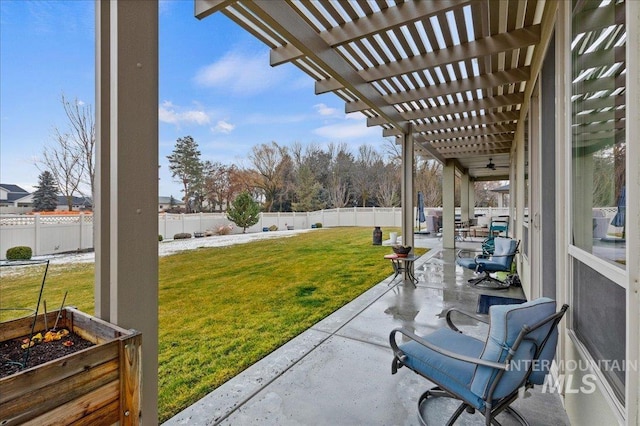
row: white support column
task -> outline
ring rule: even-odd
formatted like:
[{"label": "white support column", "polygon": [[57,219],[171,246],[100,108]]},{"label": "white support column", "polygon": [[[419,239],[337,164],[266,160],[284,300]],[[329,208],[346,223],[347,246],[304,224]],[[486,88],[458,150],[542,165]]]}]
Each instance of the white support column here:
[{"label": "white support column", "polygon": [[451,160],[447,160],[443,167],[443,218],[443,232],[442,234],[443,248],[455,248],[455,163]]},{"label": "white support column", "polygon": [[413,231],[414,217],[414,172],[414,141],[411,126],[409,130],[403,137],[402,144],[402,183],[401,192],[402,214],[402,223],[401,227],[402,237],[402,244],[406,246],[414,246],[414,235]]},{"label": "white support column", "polygon": [[[127,329],[136,329],[142,333],[142,395],[141,422],[146,425],[157,424],[158,366],[158,210],[158,0],[142,1],[96,2],[99,55],[97,76],[99,107],[98,123],[100,142],[98,150],[100,169],[97,196],[99,214],[98,237],[100,254],[95,298],[100,299],[100,314],[106,317],[108,308],[109,321]],[[108,268],[109,282],[102,281],[106,273],[103,268]],[[103,298],[108,295],[108,303]]]},{"label": "white support column", "polygon": [[470,217],[469,187],[470,182],[468,173],[462,173],[461,178],[461,222],[468,224]]},{"label": "white support column", "polygon": [[475,219],[475,184],[473,179],[469,177],[468,190],[468,211],[469,219]]}]

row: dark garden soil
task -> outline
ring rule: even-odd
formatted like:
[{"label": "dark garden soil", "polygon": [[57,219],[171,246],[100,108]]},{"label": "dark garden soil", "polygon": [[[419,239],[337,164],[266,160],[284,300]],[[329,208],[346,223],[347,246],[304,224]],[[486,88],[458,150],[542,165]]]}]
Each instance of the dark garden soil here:
[{"label": "dark garden soil", "polygon": [[[94,344],[73,333],[72,333],[59,340],[55,341],[38,343],[29,349],[29,354],[27,363],[25,367],[21,366],[25,355],[26,349],[22,349],[23,339],[28,339],[28,336],[16,339],[5,341],[0,343],[0,379],[25,369],[33,367],[62,357],[76,352],[89,347],[94,346]],[[66,346],[64,342],[72,341],[73,345]]]}]

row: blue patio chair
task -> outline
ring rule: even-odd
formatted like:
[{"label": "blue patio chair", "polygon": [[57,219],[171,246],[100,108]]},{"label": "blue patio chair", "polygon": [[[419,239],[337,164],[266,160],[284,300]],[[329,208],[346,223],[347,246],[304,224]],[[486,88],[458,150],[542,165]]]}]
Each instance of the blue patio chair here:
[{"label": "blue patio chair", "polygon": [[497,236],[501,236],[502,232],[504,237],[508,237],[508,229],[509,225],[508,221],[500,220],[498,221],[491,221],[489,228],[488,235],[482,242],[482,248],[483,254],[488,255],[493,254],[495,245],[494,241]]},{"label": "blue patio chair", "polygon": [[466,268],[474,270],[477,273],[485,273],[480,277],[467,280],[471,286],[496,289],[506,289],[510,285],[491,276],[490,273],[501,272],[511,272],[511,266],[514,258],[518,251],[519,241],[503,237],[495,237],[494,242],[494,251],[492,255],[480,254],[474,257],[462,257],[463,251],[458,252],[457,264]]},{"label": "blue patio chair", "polygon": [[[555,354],[558,335],[557,326],[569,306],[565,305],[556,314],[556,302],[548,298],[541,298],[524,304],[514,305],[492,305],[489,311],[489,331],[485,342],[464,334],[452,323],[451,312],[458,312],[484,322],[488,322],[477,316],[453,309],[446,312],[446,320],[449,328],[444,327],[422,338],[408,330],[401,328],[393,330],[390,335],[390,344],[393,350],[392,375],[403,365],[437,385],[419,397],[418,406],[419,416],[424,425],[428,406],[423,406],[429,398],[447,397],[459,400],[460,404],[446,424],[452,425],[465,410],[472,414],[477,411],[484,415],[486,425],[501,424],[494,418],[503,412],[511,414],[522,424],[527,424],[526,420],[509,405],[518,398],[519,388],[529,389],[543,383]],[[398,334],[405,343],[397,344]]]}]

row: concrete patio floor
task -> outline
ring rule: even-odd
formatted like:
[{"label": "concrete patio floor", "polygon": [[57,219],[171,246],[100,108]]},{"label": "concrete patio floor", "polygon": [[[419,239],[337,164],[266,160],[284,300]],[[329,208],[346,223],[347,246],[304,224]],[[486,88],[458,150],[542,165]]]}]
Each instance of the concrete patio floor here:
[{"label": "concrete patio floor", "polygon": [[[520,288],[511,288],[506,291],[479,290],[469,287],[466,282],[474,273],[455,266],[455,250],[443,250],[439,239],[423,235],[416,235],[415,246],[432,248],[415,263],[416,276],[419,280],[416,288],[398,278],[391,283],[391,275],[358,298],[326,318],[166,422],[165,426],[186,425],[418,425],[417,402],[420,395],[433,384],[406,368],[400,369],[396,375],[391,374],[392,353],[388,343],[389,332],[395,327],[406,327],[421,335],[446,325],[440,313],[452,307],[476,313],[479,294],[492,294],[508,297],[523,297]],[[513,403],[532,425],[569,425],[559,395],[533,390],[531,396]],[[442,425],[456,406],[450,401],[440,399],[429,404],[429,424]],[[465,332],[482,335],[487,328],[470,321],[459,322]],[[483,416],[466,414],[456,423],[461,425],[484,424]],[[479,243],[459,242],[459,248],[479,248]],[[512,424],[512,418],[504,414],[500,417],[503,424]],[[391,266],[381,262],[381,267],[388,267],[391,274]]]}]

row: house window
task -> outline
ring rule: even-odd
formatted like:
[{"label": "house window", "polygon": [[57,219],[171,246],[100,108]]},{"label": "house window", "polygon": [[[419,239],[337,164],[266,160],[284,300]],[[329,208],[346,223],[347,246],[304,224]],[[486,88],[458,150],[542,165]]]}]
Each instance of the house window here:
[{"label": "house window", "polygon": [[626,269],[625,213],[626,209],[625,192],[626,145],[625,132],[625,60],[626,38],[624,7],[624,0],[575,0],[572,15],[571,69],[572,73],[571,104],[571,236],[573,295],[573,316],[572,327],[576,335],[596,363],[614,394],[624,404],[625,384],[624,368],[607,368],[612,363],[623,366],[626,350],[626,290],[623,282],[618,279],[618,269]]},{"label": "house window", "polygon": [[572,95],[572,132],[573,226],[572,243],[577,247],[625,269],[626,250],[625,231],[625,159],[626,155],[625,124],[625,49],[624,2],[590,1],[578,3],[573,15],[572,70],[573,74]]}]

